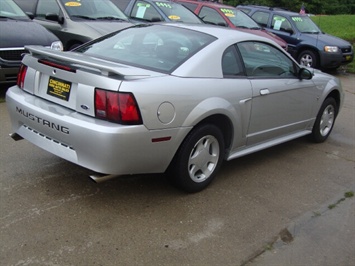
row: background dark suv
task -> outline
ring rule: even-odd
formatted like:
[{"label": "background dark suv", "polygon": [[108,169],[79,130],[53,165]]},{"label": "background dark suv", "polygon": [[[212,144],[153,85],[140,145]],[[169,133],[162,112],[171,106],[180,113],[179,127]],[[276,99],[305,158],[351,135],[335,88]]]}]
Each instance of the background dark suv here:
[{"label": "background dark suv", "polygon": [[260,6],[249,6],[237,6],[237,8],[243,11],[253,18],[257,22],[271,32],[285,40],[288,44],[288,52],[302,65],[316,68],[327,69],[334,69],[353,61],[353,49],[350,43],[334,36],[323,33],[318,27],[310,18],[309,16],[287,11],[279,8],[275,8]]}]

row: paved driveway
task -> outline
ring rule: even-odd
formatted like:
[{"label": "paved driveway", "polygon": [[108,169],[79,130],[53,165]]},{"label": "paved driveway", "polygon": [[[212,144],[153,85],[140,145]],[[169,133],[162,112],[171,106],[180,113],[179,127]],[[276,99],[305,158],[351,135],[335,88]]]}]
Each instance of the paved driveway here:
[{"label": "paved driveway", "polygon": [[[345,105],[339,116],[332,134],[325,144],[313,144],[304,137],[224,164],[215,182],[205,190],[196,194],[185,194],[171,187],[161,175],[126,176],[98,184],[94,183],[87,177],[90,172],[43,151],[26,141],[15,142],[7,136],[11,131],[5,103],[0,103],[0,251],[1,265],[242,265],[279,238],[281,232],[305,213],[315,212],[326,203],[354,188],[355,148],[355,75],[339,74],[346,92]],[[349,233],[354,234],[355,229],[351,226]]]}]

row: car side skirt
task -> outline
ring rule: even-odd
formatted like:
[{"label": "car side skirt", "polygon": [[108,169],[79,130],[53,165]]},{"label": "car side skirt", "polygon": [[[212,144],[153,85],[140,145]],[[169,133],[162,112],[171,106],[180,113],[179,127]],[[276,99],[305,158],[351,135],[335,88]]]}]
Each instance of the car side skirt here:
[{"label": "car side skirt", "polygon": [[235,152],[230,153],[230,154],[227,158],[228,161],[233,159],[247,155],[267,148],[298,138],[309,134],[313,131],[310,130],[304,130],[298,132],[271,140],[270,141],[261,143]]}]

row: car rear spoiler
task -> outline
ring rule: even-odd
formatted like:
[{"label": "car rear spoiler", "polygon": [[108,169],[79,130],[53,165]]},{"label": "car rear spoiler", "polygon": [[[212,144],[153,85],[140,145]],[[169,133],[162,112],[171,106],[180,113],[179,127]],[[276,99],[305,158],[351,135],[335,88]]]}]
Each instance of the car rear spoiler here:
[{"label": "car rear spoiler", "polygon": [[102,75],[107,76],[117,76],[117,75],[131,79],[134,78],[140,78],[154,76],[163,74],[155,72],[125,65],[104,60],[87,56],[84,58],[83,54],[72,52],[65,52],[53,50],[46,48],[42,46],[34,45],[29,45],[24,47],[35,57],[39,57],[49,59],[53,59],[65,62],[69,64],[78,68],[88,69],[92,71],[98,72]]}]

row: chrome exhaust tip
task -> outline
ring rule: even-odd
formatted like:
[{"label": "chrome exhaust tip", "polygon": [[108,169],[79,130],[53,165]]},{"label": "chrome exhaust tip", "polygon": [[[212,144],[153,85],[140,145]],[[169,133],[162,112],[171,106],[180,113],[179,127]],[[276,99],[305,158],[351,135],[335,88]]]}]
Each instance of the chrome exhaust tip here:
[{"label": "chrome exhaust tip", "polygon": [[112,175],[114,174],[109,175],[103,174],[94,174],[89,176],[93,181],[97,183],[101,183],[106,181],[117,177],[119,175]]},{"label": "chrome exhaust tip", "polygon": [[9,134],[12,139],[16,141],[22,140],[24,138],[20,136],[20,135],[16,133],[12,133],[10,134]]}]

